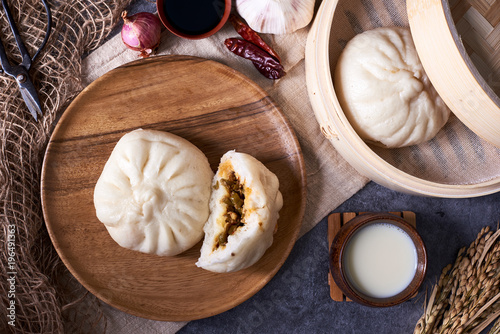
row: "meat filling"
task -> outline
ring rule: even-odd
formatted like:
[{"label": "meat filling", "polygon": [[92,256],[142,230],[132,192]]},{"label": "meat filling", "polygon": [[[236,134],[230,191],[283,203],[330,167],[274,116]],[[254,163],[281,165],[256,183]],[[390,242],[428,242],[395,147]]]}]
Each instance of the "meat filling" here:
[{"label": "meat filling", "polygon": [[226,245],[228,236],[234,234],[237,229],[241,226],[244,226],[244,202],[245,198],[243,186],[233,171],[232,171],[227,179],[222,178],[220,181],[221,185],[227,188],[229,193],[227,197],[222,200],[227,206],[227,211],[225,215],[224,230],[217,238],[217,243],[216,248]]}]

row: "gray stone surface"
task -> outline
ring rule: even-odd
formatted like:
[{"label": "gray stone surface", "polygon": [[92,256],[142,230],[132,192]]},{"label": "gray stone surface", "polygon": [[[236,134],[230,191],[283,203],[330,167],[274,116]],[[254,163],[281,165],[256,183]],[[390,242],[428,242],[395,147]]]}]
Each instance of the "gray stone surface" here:
[{"label": "gray stone surface", "polygon": [[369,308],[353,303],[339,303],[331,300],[327,281],[328,265],[327,222],[324,218],[314,229],[297,241],[288,259],[272,280],[260,291],[250,299],[236,307],[217,316],[191,322],[178,332],[182,334],[195,333],[369,333],[412,333],[417,320],[422,314],[426,291],[430,292],[432,286],[438,279],[442,268],[455,259],[458,249],[471,243],[483,226],[495,228],[500,219],[500,193],[477,198],[463,199],[447,199],[413,196],[389,190],[372,182],[338,208],[334,212],[347,212],[376,211],[380,212],[409,210],[417,213],[417,227],[426,245],[429,258],[428,275],[417,297],[409,301],[394,307],[381,309]]}]

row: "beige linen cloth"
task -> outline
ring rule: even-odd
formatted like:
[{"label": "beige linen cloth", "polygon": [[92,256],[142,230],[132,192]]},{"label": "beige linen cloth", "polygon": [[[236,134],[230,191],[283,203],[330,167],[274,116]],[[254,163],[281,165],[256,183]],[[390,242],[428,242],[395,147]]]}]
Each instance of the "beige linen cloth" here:
[{"label": "beige linen cloth", "polygon": [[[165,30],[162,34],[162,38],[158,54],[162,55],[175,54],[197,56],[217,61],[239,71],[260,85],[279,106],[294,128],[303,152],[307,175],[307,205],[300,236],[306,233],[334,209],[358,191],[367,183],[368,179],[359,174],[336,152],[331,144],[321,133],[308,98],[304,68],[305,47],[309,26],[291,34],[285,35],[262,35],[279,54],[287,74],[284,78],[274,81],[265,78],[255,68],[252,63],[229,52],[223,43],[226,38],[239,37],[231,25],[227,24],[223,29],[211,37],[200,40],[187,40],[177,37]],[[87,85],[110,70],[138,58],[138,53],[126,48],[122,42],[120,35],[117,35],[87,57],[83,62],[84,82]],[[187,323],[183,322],[159,322],[135,317],[106,306],[104,310],[108,317],[108,332],[125,334],[132,333],[174,333]],[[147,80],[147,78],[137,78],[137,80]]]}]

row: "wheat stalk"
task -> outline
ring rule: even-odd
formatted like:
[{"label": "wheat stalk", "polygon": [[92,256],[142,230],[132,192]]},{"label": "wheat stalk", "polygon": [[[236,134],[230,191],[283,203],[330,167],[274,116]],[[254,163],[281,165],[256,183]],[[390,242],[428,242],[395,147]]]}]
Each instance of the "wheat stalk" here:
[{"label": "wheat stalk", "polygon": [[[496,321],[490,330],[488,334],[499,334],[500,332],[500,318],[496,320]],[[492,316],[493,318],[493,315]]]},{"label": "wheat stalk", "polygon": [[[429,334],[437,333],[442,334],[479,333],[500,316],[500,242],[496,242],[500,236],[500,228],[494,234],[489,227],[484,227],[478,234],[476,238],[469,247],[460,249],[453,265],[449,264],[443,270],[437,284],[433,288],[431,295],[422,315],[415,327],[414,334]],[[489,334],[500,334],[500,321],[496,322]]]}]

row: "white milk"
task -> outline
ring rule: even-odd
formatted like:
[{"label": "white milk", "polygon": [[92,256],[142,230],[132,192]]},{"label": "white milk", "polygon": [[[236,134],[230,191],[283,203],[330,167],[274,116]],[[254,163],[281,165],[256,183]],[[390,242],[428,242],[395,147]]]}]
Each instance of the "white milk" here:
[{"label": "white milk", "polygon": [[344,258],[344,264],[348,278],[355,288],[366,295],[377,298],[384,298],[393,296],[404,290],[409,284],[415,275],[417,266],[417,254],[415,245],[407,233],[395,226],[382,222],[371,224],[359,230],[351,238],[345,249]]}]

